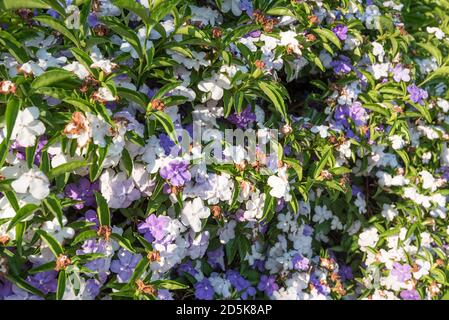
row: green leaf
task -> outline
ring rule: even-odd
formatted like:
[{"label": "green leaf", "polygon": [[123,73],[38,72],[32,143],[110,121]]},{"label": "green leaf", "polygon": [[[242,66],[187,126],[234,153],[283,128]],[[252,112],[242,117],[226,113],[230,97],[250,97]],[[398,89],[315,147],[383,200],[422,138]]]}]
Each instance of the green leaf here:
[{"label": "green leaf", "polygon": [[17,116],[19,112],[21,104],[21,101],[15,98],[10,98],[6,106],[5,116],[6,126],[6,135],[5,140],[10,140]]},{"label": "green leaf", "polygon": [[40,9],[50,9],[51,7],[43,1],[39,0],[3,0],[1,1],[0,2],[0,9],[5,10],[17,9],[21,8]]},{"label": "green leaf", "polygon": [[139,57],[143,59],[143,50],[139,39],[134,31],[121,23],[120,19],[113,17],[101,17],[101,21],[105,23],[111,30],[121,36],[125,40],[130,43],[130,44],[136,51]]},{"label": "green leaf", "polygon": [[129,239],[126,238],[118,234],[114,233],[112,233],[111,236],[111,238],[118,242],[119,245],[125,249],[133,253],[136,253],[136,251],[133,246]]},{"label": "green leaf", "polygon": [[56,265],[56,262],[54,261],[50,261],[50,262],[39,265],[39,266],[29,270],[28,271],[29,274],[34,274],[42,272],[54,270]]},{"label": "green leaf", "polygon": [[439,66],[441,65],[443,61],[443,57],[441,52],[438,48],[427,42],[428,43],[417,43],[417,45],[425,50],[433,56],[436,60]]},{"label": "green leaf", "polygon": [[105,199],[102,195],[102,194],[96,191],[94,191],[97,205],[97,211],[99,222],[101,226],[110,226],[110,213],[109,208]]},{"label": "green leaf", "polygon": [[49,247],[52,252],[57,259],[61,254],[65,253],[64,252],[62,247],[59,243],[55,238],[46,232],[42,230],[37,230],[36,232]]},{"label": "green leaf", "polygon": [[153,285],[157,288],[159,289],[178,290],[183,289],[187,289],[189,286],[173,280],[157,280],[150,283]]},{"label": "green leaf", "polygon": [[12,35],[5,31],[1,30],[0,31],[0,45],[1,43],[17,61],[22,64],[25,63],[29,61],[29,57],[27,52],[21,43],[15,39]]},{"label": "green leaf", "polygon": [[314,29],[313,31],[318,34],[323,41],[326,42],[330,41],[331,42],[339,49],[341,49],[341,43],[338,37],[330,30],[323,28],[319,29]]},{"label": "green leaf", "polygon": [[160,111],[155,111],[157,112],[151,112],[150,115],[154,116],[156,119],[162,126],[167,135],[171,138],[171,140],[178,144],[178,138],[172,121],[168,114],[164,112]]},{"label": "green leaf", "polygon": [[39,16],[32,18],[35,20],[47,25],[62,34],[67,38],[74,43],[76,47],[80,47],[80,45],[79,41],[74,33],[64,25],[61,21],[50,16],[42,15],[44,16]]},{"label": "green leaf", "polygon": [[62,83],[67,83],[74,82],[75,84],[79,84],[79,81],[75,74],[71,72],[64,69],[54,69],[47,71],[35,78],[31,85],[31,89],[37,89],[43,87],[48,87],[57,86]]},{"label": "green leaf", "polygon": [[48,178],[51,179],[68,172],[72,172],[78,169],[89,165],[88,161],[82,160],[75,160],[70,162],[69,162],[58,166],[50,170],[48,174]]},{"label": "green leaf", "polygon": [[62,207],[60,201],[54,194],[50,194],[43,202],[44,205],[47,210],[52,213],[55,218],[57,218],[58,221],[61,227],[63,227],[63,220],[62,222],[63,214]]},{"label": "green leaf", "polygon": [[45,296],[42,292],[33,286],[31,285],[23,279],[17,276],[15,276],[11,274],[5,274],[4,277],[17,286],[22,289],[33,294],[38,296],[43,297]]},{"label": "green leaf", "polygon": [[274,212],[274,206],[275,200],[274,198],[270,193],[266,192],[265,195],[265,199],[262,217],[261,219],[267,221],[265,222],[269,222],[273,216]]},{"label": "green leaf", "polygon": [[135,285],[133,284],[137,281],[136,280],[140,279],[141,275],[145,272],[148,267],[150,263],[150,261],[145,257],[143,258],[142,258],[136,266],[132,275],[129,281],[128,282],[129,285]]},{"label": "green leaf", "polygon": [[314,179],[318,178],[318,176],[319,176],[326,165],[332,153],[332,151],[331,147],[327,147],[327,149],[323,154],[314,171],[313,178],[314,176]]},{"label": "green leaf", "polygon": [[286,120],[287,116],[287,112],[283,97],[281,95],[276,89],[273,85],[268,84],[264,82],[260,82],[259,81],[258,86],[274,105],[275,107],[281,114]]},{"label": "green leaf", "polygon": [[72,246],[76,244],[84,241],[89,239],[96,238],[97,236],[97,231],[93,230],[85,230],[77,235],[74,239],[71,244]]},{"label": "green leaf", "polygon": [[157,93],[152,97],[152,100],[159,99],[161,99],[165,94],[174,89],[180,85],[180,82],[175,82],[171,83],[168,83],[159,89]]},{"label": "green leaf", "polygon": [[114,5],[123,9],[125,9],[134,13],[141,18],[143,22],[148,23],[149,21],[149,17],[148,10],[143,6],[139,3],[133,0],[114,0],[112,1]]},{"label": "green leaf", "polygon": [[8,231],[12,229],[14,227],[20,222],[21,222],[25,219],[31,215],[37,210],[39,209],[39,206],[35,204],[26,204],[15,213],[17,214],[13,217],[8,226]]},{"label": "green leaf", "polygon": [[134,102],[146,109],[147,106],[149,101],[146,95],[140,92],[126,88],[120,87],[118,87],[117,90],[118,95],[122,98],[124,98],[132,102]]},{"label": "green leaf", "polygon": [[128,177],[130,177],[132,173],[133,167],[133,160],[130,155],[126,148],[124,148],[122,152],[122,156],[121,160],[126,173]]},{"label": "green leaf", "polygon": [[58,279],[56,296],[56,300],[62,300],[66,287],[66,274],[65,270],[60,270],[59,272]]}]

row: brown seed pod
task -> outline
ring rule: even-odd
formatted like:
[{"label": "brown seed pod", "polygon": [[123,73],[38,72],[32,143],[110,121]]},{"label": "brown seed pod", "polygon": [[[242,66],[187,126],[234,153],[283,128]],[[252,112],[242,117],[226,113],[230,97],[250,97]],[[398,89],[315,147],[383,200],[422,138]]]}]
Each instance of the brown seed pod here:
[{"label": "brown seed pod", "polygon": [[56,260],[56,265],[55,270],[57,271],[64,270],[71,264],[71,260],[67,255],[61,254],[60,254],[58,258]]}]

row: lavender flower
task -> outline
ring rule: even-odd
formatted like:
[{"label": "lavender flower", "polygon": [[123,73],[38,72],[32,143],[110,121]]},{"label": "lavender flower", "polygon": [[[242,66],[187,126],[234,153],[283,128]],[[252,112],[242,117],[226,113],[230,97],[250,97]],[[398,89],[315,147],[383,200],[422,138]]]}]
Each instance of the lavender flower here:
[{"label": "lavender flower", "polygon": [[421,298],[419,294],[416,290],[412,289],[410,290],[405,290],[401,291],[400,296],[403,300],[421,300]]},{"label": "lavender flower", "polygon": [[91,183],[88,179],[83,177],[76,183],[71,183],[66,186],[65,191],[65,195],[73,200],[82,201],[82,203],[75,204],[73,208],[79,209],[77,210],[84,208],[84,206],[89,206],[91,207],[96,205],[96,203],[94,195],[94,191],[99,191],[99,183],[98,181]]},{"label": "lavender flower", "polygon": [[406,264],[402,265],[396,262],[393,264],[393,268],[391,272],[391,275],[395,276],[400,282],[404,282],[410,279],[411,279],[412,275],[411,274],[411,268],[410,266]]},{"label": "lavender flower", "polygon": [[333,60],[330,64],[330,66],[334,69],[334,73],[339,74],[346,74],[352,71],[352,64],[351,60],[347,56],[341,55],[340,55],[338,60]]},{"label": "lavender flower", "polygon": [[278,290],[279,286],[276,283],[276,277],[273,275],[270,276],[262,275],[258,284],[257,289],[264,292],[267,296],[272,296],[273,292],[277,290]]},{"label": "lavender flower", "polygon": [[339,24],[333,28],[332,29],[332,30],[337,37],[341,40],[343,41],[347,39],[347,37],[348,27],[342,24]]},{"label": "lavender flower", "polygon": [[156,241],[157,242],[162,242],[167,233],[167,228],[171,220],[171,218],[167,216],[157,216],[152,214],[146,218],[146,220],[138,225],[138,231],[143,234],[145,239],[150,242]]},{"label": "lavender flower", "polygon": [[418,87],[414,84],[407,87],[407,90],[410,95],[411,100],[415,103],[419,103],[419,104],[423,105],[424,101],[424,100],[428,98],[428,92]]},{"label": "lavender flower", "polygon": [[142,257],[140,255],[134,254],[124,249],[120,249],[118,255],[118,259],[112,261],[110,268],[111,271],[117,274],[117,279],[119,283],[124,283],[128,281],[131,277],[134,271],[134,269]]},{"label": "lavender flower", "polygon": [[189,163],[187,160],[178,160],[173,160],[167,165],[161,169],[160,168],[160,173],[161,177],[167,180],[174,186],[183,186],[186,182],[191,180],[191,173],[188,171]]},{"label": "lavender flower", "polygon": [[57,277],[58,273],[57,272],[52,270],[53,271],[40,272],[36,274],[27,277],[26,281],[30,284],[38,289],[45,294],[47,294],[51,292],[56,292],[57,286],[57,281],[58,283]]},{"label": "lavender flower", "polygon": [[308,269],[309,265],[309,259],[299,254],[295,254],[292,259],[293,268],[299,271],[305,271]]}]

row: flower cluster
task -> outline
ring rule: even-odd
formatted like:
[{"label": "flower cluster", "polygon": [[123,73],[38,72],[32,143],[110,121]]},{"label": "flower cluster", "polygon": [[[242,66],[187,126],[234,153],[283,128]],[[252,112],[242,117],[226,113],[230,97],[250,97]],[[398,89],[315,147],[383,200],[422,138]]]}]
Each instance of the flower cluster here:
[{"label": "flower cluster", "polygon": [[[246,0],[197,1],[98,0],[86,1],[58,0],[23,1],[3,0],[0,5],[0,299],[384,299],[449,299],[449,230],[448,213],[449,147],[449,18],[447,14],[447,0],[278,0],[268,1]],[[237,144],[226,138],[229,131],[244,137]],[[251,136],[260,143],[253,146]]]}]

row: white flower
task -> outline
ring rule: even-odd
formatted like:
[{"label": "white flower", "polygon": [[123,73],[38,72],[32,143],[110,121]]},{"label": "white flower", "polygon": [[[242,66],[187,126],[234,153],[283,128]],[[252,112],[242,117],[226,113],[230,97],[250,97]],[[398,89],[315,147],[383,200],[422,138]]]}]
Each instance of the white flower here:
[{"label": "white flower", "polygon": [[429,34],[435,34],[435,37],[440,40],[442,40],[445,36],[445,34],[440,28],[436,27],[427,27],[426,30]]},{"label": "white flower", "polygon": [[267,184],[271,187],[270,194],[272,196],[278,198],[283,198],[287,202],[291,200],[290,187],[286,171],[286,167],[284,167],[280,169],[279,168],[278,175],[273,175],[268,178]]},{"label": "white flower", "polygon": [[116,98],[112,93],[109,88],[105,87],[101,87],[97,91],[93,93],[92,98],[95,100],[97,100],[102,103],[106,102],[115,101],[117,100],[117,96]]},{"label": "white flower", "polygon": [[74,237],[75,233],[74,229],[73,229],[69,227],[64,227],[67,223],[67,219],[64,215],[62,218],[62,226],[61,226],[56,218],[55,218],[51,221],[47,221],[42,224],[42,229],[51,235],[60,243],[61,243],[66,239],[71,239]]},{"label": "white flower", "polygon": [[111,60],[105,59],[100,59],[91,64],[90,68],[97,68],[102,70],[105,74],[109,74],[111,73],[113,69],[117,67],[117,64],[110,61]]},{"label": "white flower", "polygon": [[49,195],[50,191],[49,187],[50,185],[49,181],[46,175],[41,171],[37,169],[32,168],[24,173],[16,180],[11,183],[12,188],[18,193],[22,193],[23,194],[28,192],[36,199],[40,200],[44,199]]},{"label": "white flower", "polygon": [[45,133],[45,127],[43,123],[39,120],[39,109],[36,107],[30,107],[23,110],[19,111],[15,122],[13,132],[12,130],[11,140],[15,140],[23,147],[30,147],[35,145],[36,141],[36,137]]},{"label": "white flower", "polygon": [[374,42],[372,43],[373,47],[373,55],[377,56],[380,62],[382,62],[385,54],[384,47],[380,44],[376,42]]},{"label": "white flower", "polygon": [[424,170],[419,173],[423,180],[422,187],[425,189],[430,189],[431,193],[432,192],[436,191],[437,187],[435,182],[435,178],[432,175],[432,174],[425,170]]},{"label": "white flower", "polygon": [[111,127],[99,114],[98,116],[90,113],[87,113],[87,120],[89,123],[90,133],[89,131],[89,136],[91,136],[94,144],[98,145],[101,147],[105,147],[106,145],[105,137],[107,136],[111,136]]},{"label": "white flower", "polygon": [[402,138],[401,136],[397,135],[393,135],[388,138],[388,139],[392,144],[393,149],[398,150],[403,148],[406,144],[406,143]]},{"label": "white flower", "polygon": [[63,67],[64,70],[70,71],[74,73],[79,77],[79,79],[83,80],[87,77],[89,76],[89,71],[80,63],[75,61]]},{"label": "white flower", "polygon": [[384,204],[383,207],[383,209],[381,213],[382,216],[389,221],[391,221],[398,215],[398,211],[396,209],[394,205]]},{"label": "white flower", "polygon": [[222,89],[230,89],[231,87],[231,83],[228,77],[221,73],[219,74],[214,74],[212,77],[202,81],[200,81],[198,85],[198,89],[204,92],[209,93],[211,94],[211,98],[214,100],[220,100],[223,96],[224,90]]},{"label": "white flower", "polygon": [[222,3],[222,8],[221,8],[224,13],[229,12],[230,9],[235,16],[239,16],[242,14],[242,10],[240,8],[240,0],[223,0]]},{"label": "white flower", "polygon": [[280,41],[280,45],[285,46],[286,46],[288,50],[290,50],[296,54],[301,55],[301,51],[299,45],[299,41],[296,39],[297,33],[293,31],[288,31],[284,32],[280,32],[280,37],[281,37]]},{"label": "white flower", "polygon": [[181,220],[184,225],[191,227],[193,231],[197,232],[201,231],[201,219],[209,218],[210,214],[210,210],[208,207],[204,206],[203,201],[199,198],[195,198],[193,201],[185,201],[181,216]]},{"label": "white flower", "polygon": [[90,128],[90,124],[86,117],[85,117],[83,113],[77,111],[72,114],[71,121],[65,126],[64,130],[64,134],[70,139],[77,139],[78,147],[82,147],[86,146],[89,141],[91,132]]},{"label": "white flower", "polygon": [[378,230],[374,227],[370,227],[363,232],[359,235],[358,244],[360,246],[360,250],[365,252],[367,247],[372,247],[376,244],[379,239]]},{"label": "white flower", "polygon": [[311,132],[315,133],[319,133],[319,134],[321,138],[325,138],[329,135],[328,134],[329,127],[324,125],[319,125],[321,126],[316,126],[312,127]]},{"label": "white flower", "polygon": [[67,59],[66,57],[62,56],[58,58],[54,58],[52,54],[46,51],[46,50],[42,48],[37,51],[36,56],[38,59],[38,65],[44,70],[45,70],[50,67],[60,67],[62,64],[66,63]]},{"label": "white flower", "polygon": [[66,9],[67,16],[65,20],[65,23],[68,29],[79,29],[80,27],[80,12],[79,8],[75,5],[69,5]]},{"label": "white flower", "polygon": [[390,66],[390,64],[388,63],[382,63],[378,64],[374,64],[369,68],[373,73],[374,78],[377,80],[383,77],[388,77],[388,73]]}]

